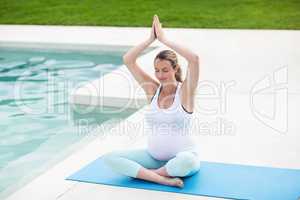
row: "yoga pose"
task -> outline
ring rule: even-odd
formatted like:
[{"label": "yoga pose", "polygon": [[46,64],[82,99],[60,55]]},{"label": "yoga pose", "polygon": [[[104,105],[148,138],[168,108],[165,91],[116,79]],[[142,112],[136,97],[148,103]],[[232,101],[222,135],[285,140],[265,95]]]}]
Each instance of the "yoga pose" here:
[{"label": "yoga pose", "polygon": [[[148,98],[150,110],[145,115],[146,124],[150,127],[151,133],[148,137],[148,145],[146,149],[140,149],[117,151],[109,152],[103,156],[105,163],[115,171],[124,175],[157,183],[171,186],[182,187],[185,185],[180,177],[190,176],[196,173],[200,168],[199,154],[195,144],[190,136],[191,118],[193,114],[194,104],[194,98],[199,78],[199,59],[197,55],[189,50],[166,39],[161,24],[157,15],[154,15],[150,38],[129,50],[123,57],[124,63],[145,92]],[[152,43],[157,39],[167,46],[174,50],[165,50],[158,53],[154,60],[155,75],[159,82],[154,79],[142,70],[136,61],[138,55]],[[174,51],[184,57],[188,62],[188,66],[185,80],[183,81],[181,77],[181,69],[178,63],[177,57]]]}]

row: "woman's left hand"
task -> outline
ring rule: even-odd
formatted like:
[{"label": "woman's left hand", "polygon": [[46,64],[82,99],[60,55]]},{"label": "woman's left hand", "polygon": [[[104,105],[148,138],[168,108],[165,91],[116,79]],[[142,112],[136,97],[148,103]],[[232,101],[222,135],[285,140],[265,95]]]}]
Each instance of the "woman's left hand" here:
[{"label": "woman's left hand", "polygon": [[154,18],[155,32],[158,40],[161,42],[165,41],[166,38],[165,37],[164,33],[162,29],[162,24],[161,24],[157,15],[155,15]]}]

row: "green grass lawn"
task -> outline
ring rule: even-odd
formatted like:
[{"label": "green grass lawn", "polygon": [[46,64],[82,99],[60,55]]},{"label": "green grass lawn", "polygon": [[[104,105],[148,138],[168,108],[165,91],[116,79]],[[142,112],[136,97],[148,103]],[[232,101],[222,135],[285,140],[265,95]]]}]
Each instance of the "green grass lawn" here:
[{"label": "green grass lawn", "polygon": [[300,0],[143,0],[46,0],[0,0],[0,24],[27,24],[50,25],[77,25],[100,26],[118,26],[147,27],[151,26],[153,14],[157,14],[165,27],[204,28],[227,28],[250,29],[300,29]]}]

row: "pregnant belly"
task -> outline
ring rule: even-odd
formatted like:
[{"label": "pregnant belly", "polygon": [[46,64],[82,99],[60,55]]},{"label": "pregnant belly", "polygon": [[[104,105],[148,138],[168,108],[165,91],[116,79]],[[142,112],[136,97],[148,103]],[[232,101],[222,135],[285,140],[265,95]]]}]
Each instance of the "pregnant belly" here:
[{"label": "pregnant belly", "polygon": [[178,152],[188,150],[194,148],[195,145],[190,137],[185,135],[186,136],[167,135],[159,134],[161,135],[149,136],[148,139],[148,151],[152,157],[153,157],[158,160],[168,160],[174,157],[175,157]]}]

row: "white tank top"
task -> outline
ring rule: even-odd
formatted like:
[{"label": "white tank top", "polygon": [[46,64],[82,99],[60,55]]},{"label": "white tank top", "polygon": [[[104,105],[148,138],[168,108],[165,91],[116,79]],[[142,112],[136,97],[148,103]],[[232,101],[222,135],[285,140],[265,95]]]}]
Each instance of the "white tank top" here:
[{"label": "white tank top", "polygon": [[161,84],[158,88],[148,108],[145,113],[145,122],[146,132],[148,136],[147,145],[147,149],[151,156],[159,160],[168,160],[176,156],[177,152],[191,150],[189,151],[198,152],[195,144],[191,137],[192,114],[185,111],[181,103],[179,92],[182,84],[181,82],[177,82],[176,92],[174,97],[173,104],[169,107],[165,109],[158,106],[158,98],[161,88]]}]

